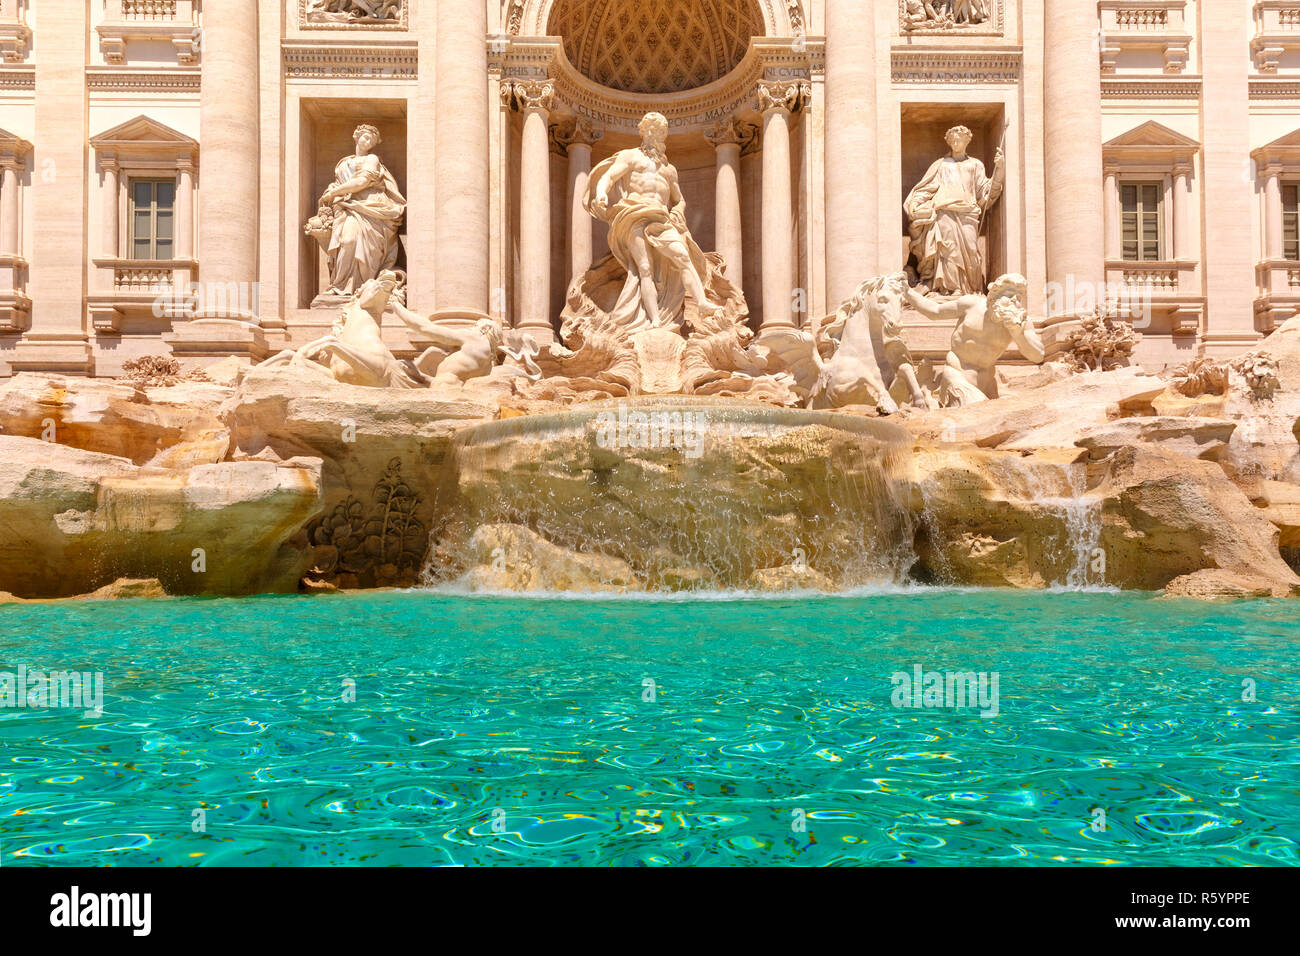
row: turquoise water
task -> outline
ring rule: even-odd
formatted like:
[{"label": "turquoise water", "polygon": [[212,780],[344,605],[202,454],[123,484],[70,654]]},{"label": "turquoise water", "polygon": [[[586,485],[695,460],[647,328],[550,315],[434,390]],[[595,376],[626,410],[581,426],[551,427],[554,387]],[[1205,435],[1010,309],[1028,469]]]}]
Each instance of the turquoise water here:
[{"label": "turquoise water", "polygon": [[[104,716],[69,710],[0,709],[0,860],[4,865],[583,864],[1297,864],[1300,833],[1298,605],[1276,601],[1213,607],[1117,594],[920,591],[848,598],[676,601],[471,598],[438,593],[0,606],[0,666],[103,671]],[[998,715],[988,719],[971,709],[893,707],[890,674],[922,669],[998,672]],[[1257,702],[1242,701],[1245,679],[1256,681]],[[344,701],[346,680],[355,681],[356,702]]]}]

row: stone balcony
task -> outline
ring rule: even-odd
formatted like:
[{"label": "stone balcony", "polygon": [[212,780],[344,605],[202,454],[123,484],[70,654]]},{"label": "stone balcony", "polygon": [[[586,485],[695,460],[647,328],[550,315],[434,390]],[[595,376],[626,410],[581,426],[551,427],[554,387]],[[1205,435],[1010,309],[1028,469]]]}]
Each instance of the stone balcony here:
[{"label": "stone balcony", "polygon": [[1251,43],[1251,52],[1257,69],[1262,73],[1277,73],[1283,56],[1300,51],[1300,3],[1295,0],[1256,0],[1253,10],[1255,35]]},{"label": "stone balcony", "polygon": [[1266,260],[1256,265],[1257,296],[1254,306],[1258,330],[1267,334],[1300,312],[1300,260]]},{"label": "stone balcony", "polygon": [[1183,260],[1171,261],[1133,262],[1112,260],[1106,263],[1106,278],[1112,301],[1126,296],[1129,302],[1149,302],[1153,331],[1167,331],[1173,335],[1194,335],[1198,333],[1205,306],[1205,299],[1200,288],[1197,263]]},{"label": "stone balcony", "polygon": [[1157,53],[1162,58],[1164,74],[1182,74],[1189,63],[1192,37],[1185,22],[1186,0],[1099,0],[1101,67],[1104,74],[1116,74],[1122,59],[1131,54]]},{"label": "stone balcony", "polygon": [[112,258],[93,260],[92,291],[86,302],[93,329],[100,333],[119,333],[125,318],[147,316],[174,319],[187,317],[192,306],[190,289],[197,278],[197,262],[193,260],[141,260]]},{"label": "stone balcony", "polygon": [[199,23],[193,0],[108,0],[104,22],[96,28],[99,36],[101,51],[109,64],[118,65],[127,61],[127,46],[130,41],[170,41],[179,64],[187,66],[196,64],[199,55],[198,32]]}]

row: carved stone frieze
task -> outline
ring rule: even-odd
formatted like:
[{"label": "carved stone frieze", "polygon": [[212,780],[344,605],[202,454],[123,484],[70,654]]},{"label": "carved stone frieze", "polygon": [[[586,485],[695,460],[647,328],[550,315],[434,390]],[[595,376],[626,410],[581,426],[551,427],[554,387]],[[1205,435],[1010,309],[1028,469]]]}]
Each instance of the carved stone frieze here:
[{"label": "carved stone frieze", "polygon": [[404,30],[408,28],[408,0],[299,0],[299,22],[301,27],[307,29],[391,29]]}]

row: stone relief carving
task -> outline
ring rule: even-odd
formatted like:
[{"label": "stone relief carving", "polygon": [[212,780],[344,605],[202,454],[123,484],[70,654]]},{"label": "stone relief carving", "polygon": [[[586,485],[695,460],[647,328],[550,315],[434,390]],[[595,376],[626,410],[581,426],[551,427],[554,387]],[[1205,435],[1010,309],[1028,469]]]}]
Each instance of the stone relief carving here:
[{"label": "stone relief carving", "polygon": [[987,295],[971,294],[946,302],[935,302],[910,287],[905,294],[911,305],[926,318],[936,321],[956,321],[946,362],[937,372],[937,398],[942,407],[962,406],[998,398],[996,363],[1013,342],[1030,363],[1042,364],[1045,359],[1045,348],[1028,314],[1028,282],[1022,275],[1003,275],[991,284]]},{"label": "stone relief carving", "polygon": [[1001,11],[995,6],[1000,0],[902,0],[900,24],[904,32],[925,31],[945,31],[969,27],[978,27],[990,23]]},{"label": "stone relief carving", "polygon": [[304,25],[319,26],[385,25],[391,26],[406,25],[406,0],[302,0],[301,20]]},{"label": "stone relief carving", "polygon": [[965,152],[974,136],[966,126],[955,126],[945,136],[951,154],[934,162],[923,178],[911,191],[904,204],[911,238],[911,250],[917,261],[917,271],[922,289],[940,295],[963,295],[982,291],[984,283],[984,265],[979,248],[979,238],[988,212],[1001,196],[1005,180],[1005,160],[1001,146],[996,152],[993,175],[988,177],[983,163]]},{"label": "stone relief carving", "polygon": [[379,132],[374,126],[362,125],[355,130],[356,152],[337,163],[334,181],[320,197],[318,213],[304,225],[304,232],[316,241],[325,252],[329,263],[329,287],[324,296],[351,296],[366,282],[395,266],[398,255],[398,230],[405,213],[406,203],[393,176],[372,151],[382,142]]},{"label": "stone relief carving", "polygon": [[413,584],[428,547],[428,531],[418,515],[424,498],[402,474],[401,458],[392,458],[372,489],[370,507],[351,494],[308,528],[308,535],[315,549],[316,564],[311,571],[312,578],[338,580],[343,576],[349,585],[359,584],[361,579],[375,579],[375,583],[395,583],[404,577],[407,583]]}]

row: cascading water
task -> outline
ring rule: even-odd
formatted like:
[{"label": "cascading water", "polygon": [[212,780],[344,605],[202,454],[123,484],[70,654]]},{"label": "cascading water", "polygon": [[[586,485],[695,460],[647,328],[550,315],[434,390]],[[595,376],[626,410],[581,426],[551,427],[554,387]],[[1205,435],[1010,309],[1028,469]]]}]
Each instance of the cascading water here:
[{"label": "cascading water", "polygon": [[1100,550],[1102,531],[1100,499],[1088,493],[1086,465],[1054,459],[1051,455],[1023,457],[1017,454],[984,453],[971,448],[922,448],[913,498],[920,534],[918,540],[923,558],[921,569],[928,579],[942,585],[1037,586],[1080,589],[1105,586],[1105,566]]},{"label": "cascading water", "polygon": [[541,537],[546,554],[601,556],[631,570],[636,587],[651,590],[762,589],[771,572],[840,589],[901,582],[915,560],[905,484],[911,445],[903,428],[876,420],[713,399],[657,398],[598,403],[563,413],[503,420],[465,430],[455,440],[444,486],[438,492],[436,523],[424,576],[428,583],[452,581],[487,563],[509,572],[511,556],[498,546],[502,527]]},{"label": "cascading water", "polygon": [[1087,494],[1086,466],[1082,464],[1050,463],[1039,462],[1021,469],[1027,489],[1025,498],[1060,519],[1061,530],[1058,536],[1042,538],[1040,545],[1044,559],[1042,563],[1050,586],[1077,589],[1104,586],[1104,574],[1097,560],[1101,536],[1101,501]]}]

